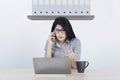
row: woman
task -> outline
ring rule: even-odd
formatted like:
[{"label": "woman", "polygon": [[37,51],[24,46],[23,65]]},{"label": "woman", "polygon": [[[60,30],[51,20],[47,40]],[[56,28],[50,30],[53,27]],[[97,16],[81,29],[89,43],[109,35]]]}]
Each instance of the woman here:
[{"label": "woman", "polygon": [[45,51],[46,54],[44,55],[48,58],[54,57],[58,57],[61,58],[66,57],[71,59],[72,65],[71,65],[73,69],[76,69],[76,60],[79,60],[80,59],[81,47],[80,40],[77,38],[76,37],[74,33],[71,25],[68,19],[64,17],[60,17],[56,18],[53,24],[51,29],[51,33],[49,35],[48,40],[46,44]]}]

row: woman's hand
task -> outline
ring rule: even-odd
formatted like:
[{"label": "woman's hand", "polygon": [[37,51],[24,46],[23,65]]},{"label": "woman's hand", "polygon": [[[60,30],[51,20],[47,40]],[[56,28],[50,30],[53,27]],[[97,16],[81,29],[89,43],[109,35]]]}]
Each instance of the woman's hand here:
[{"label": "woman's hand", "polygon": [[55,34],[56,33],[52,32],[49,34],[48,41],[48,45],[52,45],[55,39]]},{"label": "woman's hand", "polygon": [[73,69],[77,69],[76,64],[76,58],[77,60],[76,55],[71,49],[66,56],[67,57],[70,59],[71,59],[72,67]]},{"label": "woman's hand", "polygon": [[72,60],[75,60],[76,62],[76,57],[75,53],[71,50],[69,50],[68,54],[66,56]]}]

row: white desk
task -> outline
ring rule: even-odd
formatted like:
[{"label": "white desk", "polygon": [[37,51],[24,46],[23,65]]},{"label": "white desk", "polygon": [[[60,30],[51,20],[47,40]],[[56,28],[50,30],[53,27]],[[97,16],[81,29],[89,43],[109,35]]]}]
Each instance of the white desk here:
[{"label": "white desk", "polygon": [[34,71],[31,69],[0,69],[0,80],[120,80],[120,70],[103,70],[105,71],[101,70],[96,70],[92,71],[94,70],[88,70],[84,72],[86,73],[77,73],[77,72],[76,70],[72,70],[72,74],[66,75],[66,78],[65,76],[61,77],[62,76],[58,77],[60,76],[54,77],[47,77],[49,76],[45,77],[45,76],[43,77],[35,76]]}]

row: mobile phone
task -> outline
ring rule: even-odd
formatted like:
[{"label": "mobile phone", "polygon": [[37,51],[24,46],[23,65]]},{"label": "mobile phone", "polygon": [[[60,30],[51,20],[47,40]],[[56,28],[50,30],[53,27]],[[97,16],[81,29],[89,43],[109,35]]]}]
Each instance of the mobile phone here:
[{"label": "mobile phone", "polygon": [[54,32],[53,33],[52,37],[55,37],[53,38],[52,39],[53,43],[54,42],[56,38],[56,36]]}]

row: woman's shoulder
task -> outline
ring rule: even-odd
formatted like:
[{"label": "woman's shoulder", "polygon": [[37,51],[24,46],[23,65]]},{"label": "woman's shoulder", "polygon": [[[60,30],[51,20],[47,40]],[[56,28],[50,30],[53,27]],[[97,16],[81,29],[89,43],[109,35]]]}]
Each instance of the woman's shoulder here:
[{"label": "woman's shoulder", "polygon": [[79,43],[80,41],[80,39],[78,38],[73,38],[71,41],[71,43]]},{"label": "woman's shoulder", "polygon": [[80,39],[78,38],[74,38],[70,41],[80,41]]}]

